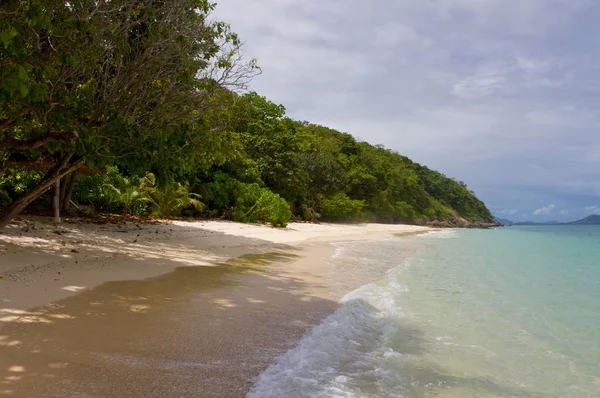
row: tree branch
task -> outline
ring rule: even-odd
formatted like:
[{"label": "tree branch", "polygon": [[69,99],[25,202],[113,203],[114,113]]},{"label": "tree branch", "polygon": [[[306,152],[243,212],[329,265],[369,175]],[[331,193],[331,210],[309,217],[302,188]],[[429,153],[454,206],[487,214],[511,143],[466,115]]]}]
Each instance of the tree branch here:
[{"label": "tree branch", "polygon": [[73,131],[73,132],[61,134],[53,134],[27,140],[21,140],[10,138],[6,138],[0,141],[0,148],[3,149],[9,148],[10,149],[23,150],[36,149],[50,142],[57,142],[69,145],[74,145],[78,137],[77,132]]}]

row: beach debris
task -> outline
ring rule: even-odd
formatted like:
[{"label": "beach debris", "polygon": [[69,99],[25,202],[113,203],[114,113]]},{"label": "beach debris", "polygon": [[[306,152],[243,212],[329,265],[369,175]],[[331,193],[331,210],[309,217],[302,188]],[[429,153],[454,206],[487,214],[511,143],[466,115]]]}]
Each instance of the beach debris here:
[{"label": "beach debris", "polygon": [[78,250],[74,249],[71,249],[71,252],[74,253],[79,253]]},{"label": "beach debris", "polygon": [[4,277],[0,275],[0,279],[4,279]]}]

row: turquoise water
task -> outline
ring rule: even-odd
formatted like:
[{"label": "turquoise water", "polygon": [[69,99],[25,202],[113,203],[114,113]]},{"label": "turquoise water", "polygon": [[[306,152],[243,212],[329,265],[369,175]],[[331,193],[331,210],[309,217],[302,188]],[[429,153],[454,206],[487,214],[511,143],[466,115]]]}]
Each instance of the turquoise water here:
[{"label": "turquoise water", "polygon": [[[493,230],[448,230],[412,238],[340,243],[332,260],[333,278],[342,276],[346,267],[384,265],[389,270],[378,280],[361,287],[344,297],[341,308],[306,335],[297,347],[281,357],[259,378],[248,397],[600,397],[600,228],[589,226],[546,226],[542,227],[515,227]],[[418,245],[419,249],[408,258],[398,258],[399,248],[408,244]]]}]

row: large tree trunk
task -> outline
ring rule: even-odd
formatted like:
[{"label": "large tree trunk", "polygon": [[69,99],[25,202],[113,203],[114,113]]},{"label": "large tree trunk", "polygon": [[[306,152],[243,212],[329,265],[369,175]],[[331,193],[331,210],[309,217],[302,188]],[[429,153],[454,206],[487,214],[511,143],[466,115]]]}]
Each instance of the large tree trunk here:
[{"label": "large tree trunk", "polygon": [[70,178],[64,178],[65,183],[67,184],[64,196],[61,200],[62,200],[61,205],[61,212],[65,214],[68,213],[70,205],[71,198],[75,183],[76,176],[78,173],[78,171],[73,171],[68,177]]},{"label": "large tree trunk", "polygon": [[60,186],[59,195],[59,202],[60,206],[59,210],[62,210],[62,205],[66,191],[66,181],[68,176],[63,176],[59,181],[59,188]]},{"label": "large tree trunk", "polygon": [[0,229],[4,228],[8,223],[31,203],[50,188],[57,180],[70,173],[84,166],[82,159],[72,163],[69,162],[74,153],[71,153],[66,155],[52,168],[41,182],[33,189],[22,197],[12,203],[5,209],[0,212]]}]

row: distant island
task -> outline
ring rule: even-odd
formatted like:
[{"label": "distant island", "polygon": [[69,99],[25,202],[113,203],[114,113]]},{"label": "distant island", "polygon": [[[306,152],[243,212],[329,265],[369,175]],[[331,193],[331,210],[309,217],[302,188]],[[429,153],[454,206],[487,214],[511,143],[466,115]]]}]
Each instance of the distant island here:
[{"label": "distant island", "polygon": [[521,226],[530,225],[600,225],[600,215],[592,215],[576,221],[568,222],[549,221],[545,222],[523,221],[525,222],[513,222],[507,219],[495,218],[496,221],[502,224],[507,225]]},{"label": "distant island", "polygon": [[573,225],[600,225],[600,215],[591,215],[587,217],[580,220],[568,223],[568,224]]}]

